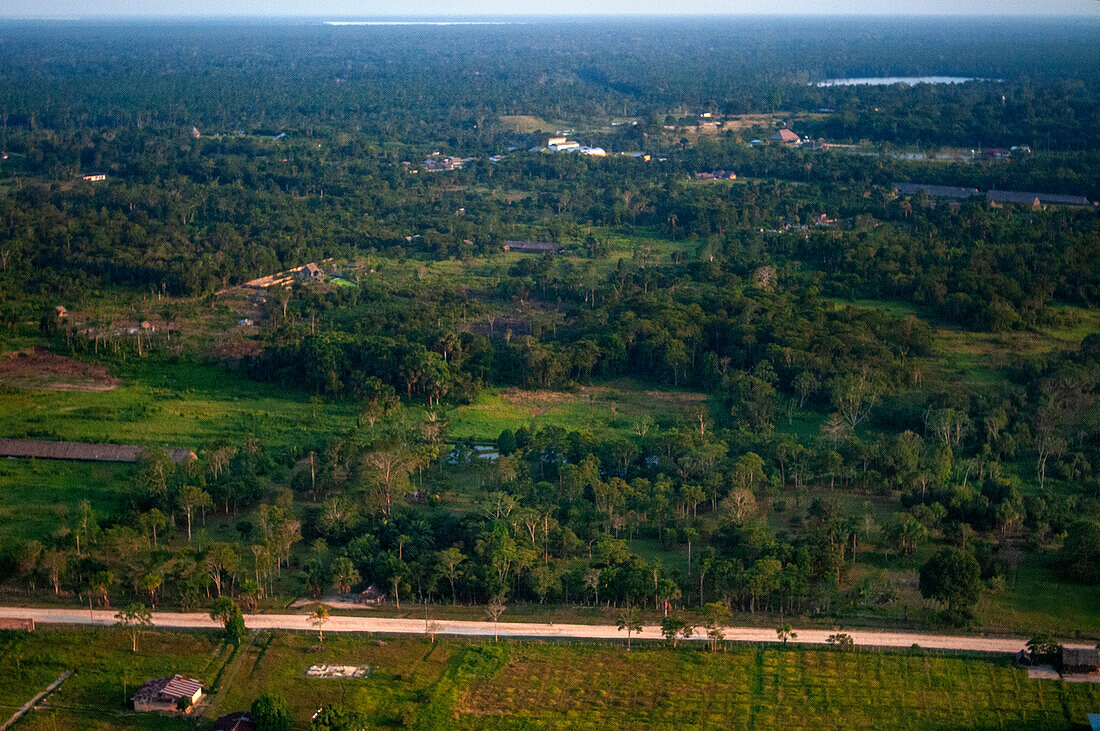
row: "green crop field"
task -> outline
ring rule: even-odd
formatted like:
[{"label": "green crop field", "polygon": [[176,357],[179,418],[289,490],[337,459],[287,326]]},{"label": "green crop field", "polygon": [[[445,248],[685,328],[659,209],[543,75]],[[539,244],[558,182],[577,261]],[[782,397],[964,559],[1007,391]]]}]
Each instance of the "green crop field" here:
[{"label": "green crop field", "polygon": [[[219,714],[244,709],[262,692],[280,694],[290,702],[297,728],[304,728],[317,708],[334,703],[366,714],[370,727],[493,729],[504,728],[972,728],[1065,729],[1079,727],[1100,702],[1100,685],[1028,679],[1025,671],[1012,667],[1007,660],[873,651],[840,652],[796,647],[733,645],[713,655],[696,645],[675,650],[648,644],[628,653],[623,645],[467,642],[453,639],[389,638],[329,634],[322,643],[311,633],[260,633],[235,652],[207,633],[148,632],[140,638],[138,652],[130,653],[129,637],[117,629],[41,630],[29,635],[0,634],[0,707],[13,709],[69,668],[76,672],[48,702],[21,722],[20,728],[194,728],[193,723],[128,712],[126,701],[142,679],[172,672],[194,674],[212,691],[203,717],[206,725]],[[309,679],[304,670],[318,663],[370,666],[370,676],[360,679]]]}]

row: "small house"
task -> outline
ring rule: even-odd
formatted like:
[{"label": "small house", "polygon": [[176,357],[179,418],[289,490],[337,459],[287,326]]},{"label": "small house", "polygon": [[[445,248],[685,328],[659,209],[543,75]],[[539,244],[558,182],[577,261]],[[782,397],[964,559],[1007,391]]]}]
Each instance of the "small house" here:
[{"label": "small house", "polygon": [[769,139],[769,142],[783,144],[797,144],[801,141],[798,135],[788,128],[783,128],[776,131]]},{"label": "small house", "polygon": [[196,128],[198,127],[192,127],[191,132],[191,137],[197,139],[201,137],[201,132]]},{"label": "small house", "polygon": [[1061,655],[1061,669],[1064,674],[1079,674],[1100,673],[1100,649],[1092,648],[1063,648]]},{"label": "small house", "polygon": [[55,310],[57,319],[62,319],[67,318],[68,312],[66,308],[62,305],[56,305]]},{"label": "small house", "polygon": [[359,594],[359,603],[370,606],[381,604],[385,597],[385,594],[376,585],[372,583],[363,591]]},{"label": "small house", "polygon": [[203,683],[198,680],[177,674],[148,681],[132,698],[134,710],[138,712],[179,713],[188,714],[203,697]]},{"label": "small house", "polygon": [[315,263],[309,263],[302,268],[301,273],[302,278],[307,281],[324,282],[325,272]]}]

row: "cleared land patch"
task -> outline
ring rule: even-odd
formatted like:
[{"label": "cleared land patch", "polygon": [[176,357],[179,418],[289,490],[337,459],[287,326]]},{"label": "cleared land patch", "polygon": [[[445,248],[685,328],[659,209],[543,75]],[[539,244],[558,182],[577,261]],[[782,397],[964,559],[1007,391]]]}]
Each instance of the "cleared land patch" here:
[{"label": "cleared land patch", "polygon": [[587,430],[600,433],[617,432],[626,435],[632,433],[640,419],[648,417],[657,425],[679,423],[696,408],[707,408],[706,394],[691,391],[654,389],[629,379],[621,379],[605,383],[580,387],[573,391],[529,390],[512,388],[482,394],[471,404],[457,408],[449,414],[450,434],[453,439],[493,440],[505,429],[551,425],[573,430]]},{"label": "cleared land patch", "polygon": [[55,354],[44,348],[36,347],[8,354],[0,359],[0,383],[15,388],[30,390],[69,391],[108,391],[119,387],[119,380],[110,376],[105,367],[82,363],[71,358]]}]

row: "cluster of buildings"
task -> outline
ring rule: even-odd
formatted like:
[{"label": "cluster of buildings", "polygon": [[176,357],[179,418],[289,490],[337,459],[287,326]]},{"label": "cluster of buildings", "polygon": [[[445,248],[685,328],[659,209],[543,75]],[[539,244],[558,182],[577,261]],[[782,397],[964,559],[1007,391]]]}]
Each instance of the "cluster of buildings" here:
[{"label": "cluster of buildings", "polygon": [[602,147],[594,147],[584,146],[574,141],[570,141],[567,137],[556,137],[549,138],[545,150],[552,152],[570,152],[594,156],[606,156],[607,152]]},{"label": "cluster of buildings", "polygon": [[[437,172],[447,172],[462,169],[464,165],[476,159],[472,157],[462,158],[455,156],[448,156],[442,155],[437,151],[423,161],[423,170],[428,173]],[[416,170],[410,170],[415,174]]]},{"label": "cluster of buildings", "polygon": [[716,170],[718,171],[699,172],[693,173],[693,178],[697,180],[733,180],[737,179],[736,173],[723,170]]}]

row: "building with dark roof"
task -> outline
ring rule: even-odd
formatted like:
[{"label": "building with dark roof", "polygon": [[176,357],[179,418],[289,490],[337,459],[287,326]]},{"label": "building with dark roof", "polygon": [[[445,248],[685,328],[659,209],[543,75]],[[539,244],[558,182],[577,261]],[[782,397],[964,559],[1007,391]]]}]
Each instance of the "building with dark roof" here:
[{"label": "building with dark roof", "polygon": [[316,263],[310,263],[301,268],[301,277],[306,280],[311,281],[324,281],[325,273]]},{"label": "building with dark roof", "polygon": [[521,253],[556,253],[564,247],[560,244],[547,242],[525,241],[513,241],[509,240],[504,243],[503,250]]},{"label": "building with dark roof", "polygon": [[1053,205],[1088,206],[1092,204],[1085,196],[1027,192],[998,191],[994,190],[987,193],[990,202],[996,204],[1006,204],[1006,203],[1038,206]]},{"label": "building with dark roof", "polygon": [[[1012,204],[1038,206],[1054,205],[1091,206],[1091,202],[1085,196],[1029,192],[1000,191],[992,190],[984,194],[992,205]],[[893,184],[895,191],[901,195],[912,196],[924,193],[931,197],[955,200],[961,200],[983,194],[976,188],[897,182]]]},{"label": "building with dark roof", "polygon": [[1061,669],[1063,673],[1074,674],[1100,673],[1100,649],[1092,648],[1063,648],[1061,654]]},{"label": "building with dark roof", "polygon": [[[132,445],[94,444],[70,442],[29,440],[0,439],[0,457],[12,457],[88,461],[121,462],[136,462],[144,448]],[[178,464],[197,459],[195,452],[188,449],[168,449],[166,451],[172,460]]]},{"label": "building with dark roof", "polygon": [[217,719],[211,729],[211,731],[255,731],[256,727],[250,717],[248,712],[239,711],[233,713],[222,715]]},{"label": "building with dark roof", "polygon": [[934,185],[911,183],[894,183],[893,187],[899,194],[907,196],[914,196],[924,193],[931,197],[960,200],[982,194],[977,188]]}]

